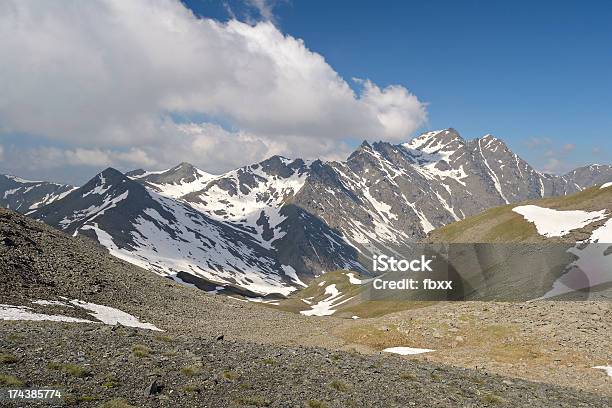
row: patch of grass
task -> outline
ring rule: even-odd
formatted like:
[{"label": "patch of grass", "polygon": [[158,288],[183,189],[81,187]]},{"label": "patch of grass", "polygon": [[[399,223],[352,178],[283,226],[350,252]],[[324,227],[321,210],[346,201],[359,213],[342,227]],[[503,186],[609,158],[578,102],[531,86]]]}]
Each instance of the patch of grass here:
[{"label": "patch of grass", "polygon": [[24,382],[16,377],[11,375],[1,374],[0,375],[0,385],[3,385],[11,387],[22,387],[24,384]]},{"label": "patch of grass", "polygon": [[442,376],[439,374],[435,372],[432,372],[430,376],[432,380],[436,381],[440,381],[442,380]]},{"label": "patch of grass", "polygon": [[132,352],[134,356],[141,358],[148,357],[151,353],[152,352],[150,348],[144,345],[139,344],[132,346]]},{"label": "patch of grass", "polygon": [[274,366],[278,364],[273,358],[267,358],[263,360],[263,364],[265,365]]},{"label": "patch of grass", "polygon": [[188,365],[181,368],[181,372],[185,375],[189,377],[193,377],[198,375],[202,373],[202,366],[198,364],[191,364],[193,365]]},{"label": "patch of grass", "polygon": [[191,384],[188,384],[183,387],[183,390],[188,393],[200,392],[201,390],[199,386]]},{"label": "patch of grass", "polygon": [[171,343],[175,340],[170,336],[166,335],[158,335],[154,338],[158,341],[166,343]]},{"label": "patch of grass", "polygon": [[307,402],[307,406],[310,408],[328,408],[328,404],[323,401],[317,400],[312,399],[314,400],[310,400]]},{"label": "patch of grass", "polygon": [[0,353],[0,364],[13,364],[17,362],[18,360],[19,359],[15,356],[11,354],[7,353]]},{"label": "patch of grass", "polygon": [[86,377],[91,375],[91,372],[89,368],[85,367],[75,364],[65,364],[60,368],[66,373],[71,376],[81,378]]},{"label": "patch of grass", "polygon": [[350,385],[340,380],[334,380],[330,382],[329,386],[337,391],[341,392],[345,392],[349,390],[350,389]]},{"label": "patch of grass", "polygon": [[137,407],[131,405],[124,399],[120,398],[116,398],[105,402],[98,407],[101,408],[135,408]]},{"label": "patch of grass", "polygon": [[51,370],[59,370],[62,368],[62,364],[58,362],[50,362],[47,364],[47,368]]},{"label": "patch of grass", "polygon": [[235,401],[238,405],[245,406],[266,407],[270,405],[271,401],[261,396],[244,396],[236,399]]},{"label": "patch of grass", "polygon": [[484,379],[476,377],[470,377],[470,380],[475,383],[481,385],[485,384],[486,381]]},{"label": "patch of grass", "polygon": [[77,401],[80,402],[89,402],[96,401],[100,398],[99,397],[91,395],[83,395],[78,397],[77,396]]},{"label": "patch of grass", "polygon": [[388,327],[388,330],[383,330],[373,325],[362,325],[355,327],[351,327],[347,330],[341,333],[342,338],[349,343],[361,344],[380,350],[400,344],[405,343],[409,340],[407,335],[397,330],[397,328],[392,325]]},{"label": "patch of grass", "polygon": [[499,344],[492,347],[492,348],[489,354],[495,361],[502,362],[514,363],[518,361],[535,360],[542,357],[542,353],[537,350],[534,346],[514,344]]},{"label": "patch of grass", "polygon": [[500,396],[492,393],[486,393],[481,396],[481,401],[488,404],[502,404],[506,401]]},{"label": "patch of grass", "polygon": [[400,373],[400,378],[404,380],[415,381],[417,380],[417,376],[411,373],[402,373],[401,375]]},{"label": "patch of grass", "polygon": [[222,372],[222,377],[225,379],[232,381],[237,380],[240,376],[239,374],[233,371],[227,370]]},{"label": "patch of grass", "polygon": [[7,339],[12,342],[18,342],[24,338],[24,336],[20,334],[16,333],[12,333],[7,336]]},{"label": "patch of grass", "polygon": [[118,382],[117,378],[112,375],[107,375],[104,380],[104,381],[101,385],[103,388],[108,389],[117,387],[118,383]]},{"label": "patch of grass", "polygon": [[438,302],[428,301],[416,301],[392,298],[393,299],[385,299],[366,301],[360,302],[356,304],[346,306],[342,305],[340,310],[334,314],[335,316],[348,318],[354,315],[358,316],[361,318],[370,318],[382,316],[400,311],[418,309],[429,306]]}]

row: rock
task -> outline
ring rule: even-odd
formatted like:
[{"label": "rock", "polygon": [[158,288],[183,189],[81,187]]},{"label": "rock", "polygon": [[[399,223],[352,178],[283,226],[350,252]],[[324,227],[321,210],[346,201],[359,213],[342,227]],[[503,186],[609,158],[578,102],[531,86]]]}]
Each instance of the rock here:
[{"label": "rock", "polygon": [[219,334],[216,338],[217,341],[221,341],[224,340],[224,336],[222,333],[220,336]]},{"label": "rock", "polygon": [[150,396],[155,395],[161,392],[163,388],[163,386],[161,386],[157,383],[157,379],[156,379],[151,382],[151,383],[145,390],[145,396]]}]

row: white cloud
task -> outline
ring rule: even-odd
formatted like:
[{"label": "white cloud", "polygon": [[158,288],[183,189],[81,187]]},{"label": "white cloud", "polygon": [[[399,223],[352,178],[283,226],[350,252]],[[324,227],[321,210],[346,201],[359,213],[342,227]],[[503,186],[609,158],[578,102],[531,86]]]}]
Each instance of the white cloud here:
[{"label": "white cloud", "polygon": [[260,16],[266,21],[274,21],[275,17],[273,11],[276,2],[272,0],[273,1],[267,0],[247,0],[247,3],[257,10]]},{"label": "white cloud", "polygon": [[424,104],[417,99],[417,97],[409,93],[405,87],[395,85],[387,87],[381,90],[380,88],[368,80],[363,81],[359,80],[363,84],[364,88],[361,100],[370,107],[372,114],[376,116],[384,128],[386,138],[394,140],[399,140],[404,138],[427,120],[427,114]]},{"label": "white cloud", "polygon": [[9,151],[10,153],[3,164],[4,168],[9,167],[16,170],[46,170],[64,167],[92,167],[98,169],[110,166],[118,166],[124,168],[155,165],[157,161],[153,159],[143,150],[131,148],[126,151],[94,148],[76,148],[64,149],[46,146],[21,148],[13,145]]},{"label": "white cloud", "polygon": [[553,157],[549,157],[543,167],[543,171],[546,173],[555,174],[557,174],[563,171],[567,170],[564,165],[562,161],[557,158]]},{"label": "white cloud", "polygon": [[[280,140],[261,137],[247,132],[230,132],[214,124],[178,124],[167,122],[161,125],[157,132],[168,137],[153,145],[144,145],[140,147],[120,148],[89,148],[28,147],[10,146],[9,157],[1,166],[17,174],[34,174],[70,167],[88,168],[92,171],[83,176],[90,177],[94,171],[110,166],[123,170],[129,170],[137,168],[167,168],[176,164],[178,159],[196,163],[210,172],[220,173],[229,169],[257,162],[276,154],[292,157],[312,157],[317,156],[327,160],[337,160],[346,158],[350,152],[350,147],[343,143],[333,140],[312,146],[307,139],[291,138]],[[300,146],[299,151],[293,150],[296,146]],[[66,179],[75,180],[74,176]]]},{"label": "white cloud", "polygon": [[565,144],[564,144],[562,149],[563,149],[564,152],[569,152],[567,153],[574,151],[576,147],[576,145],[572,143],[567,143]]},{"label": "white cloud", "polygon": [[[299,156],[331,156],[345,152],[347,138],[405,140],[427,119],[425,106],[404,87],[397,85],[380,88],[370,81],[362,81],[362,92],[354,92],[321,55],[309,50],[303,41],[283,34],[269,21],[252,26],[233,20],[225,24],[209,19],[198,19],[177,0],[94,0],[83,2],[8,0],[0,3],[0,50],[2,72],[0,87],[0,133],[23,133],[37,136],[69,146],[59,149],[68,162],[164,164],[184,160],[188,154],[202,167],[219,169],[248,163],[275,153]],[[230,132],[210,124],[200,124],[197,137],[172,121],[173,114],[184,114],[224,123],[234,130]],[[270,3],[253,1],[261,15],[271,12]]]}]

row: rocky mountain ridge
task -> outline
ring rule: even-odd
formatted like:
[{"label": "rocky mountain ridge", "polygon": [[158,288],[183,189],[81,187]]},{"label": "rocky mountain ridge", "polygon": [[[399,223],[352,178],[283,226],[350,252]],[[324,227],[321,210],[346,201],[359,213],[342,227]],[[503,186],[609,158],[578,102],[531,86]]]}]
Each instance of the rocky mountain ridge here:
[{"label": "rocky mountain ridge", "polygon": [[135,170],[124,175],[113,169],[107,169],[67,196],[35,210],[30,215],[72,234],[83,234],[98,240],[117,256],[164,275],[215,291],[222,291],[229,287],[244,288],[251,294],[288,293],[301,287],[310,280],[328,271],[346,269],[368,274],[371,256],[378,253],[401,254],[410,243],[424,239],[429,231],[506,203],[574,193],[596,183],[612,180],[612,166],[590,166],[559,176],[540,173],[508,148],[504,142],[490,135],[466,142],[453,128],[423,134],[408,143],[396,145],[384,142],[363,143],[343,162],[292,160],[278,156],[219,175],[209,174],[187,163],[162,171]]}]

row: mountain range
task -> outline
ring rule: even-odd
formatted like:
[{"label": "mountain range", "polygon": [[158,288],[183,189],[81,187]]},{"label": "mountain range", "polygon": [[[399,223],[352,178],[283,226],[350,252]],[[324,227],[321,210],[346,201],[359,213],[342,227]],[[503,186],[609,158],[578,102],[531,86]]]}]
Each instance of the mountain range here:
[{"label": "mountain range", "polygon": [[509,149],[503,141],[490,135],[466,141],[453,128],[422,134],[405,144],[363,142],[345,161],[293,160],[278,156],[219,175],[209,174],[185,162],[165,171],[136,170],[124,174],[110,167],[80,187],[42,182],[30,182],[11,176],[0,176],[0,205],[17,210],[73,235],[84,235],[95,239],[116,256],[167,277],[213,292],[240,293],[250,297],[275,294],[286,296],[326,272],[345,268],[368,276],[372,254],[384,253],[401,255],[411,243],[424,240],[431,231],[501,205],[542,198],[569,195],[612,180],[612,166],[593,165],[580,168],[561,176],[541,173]]}]

